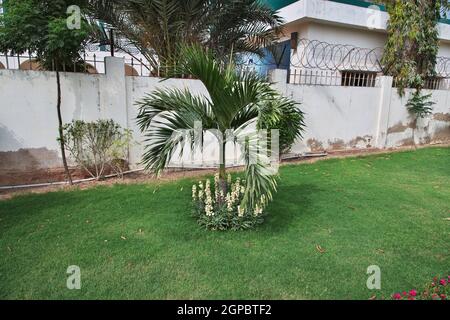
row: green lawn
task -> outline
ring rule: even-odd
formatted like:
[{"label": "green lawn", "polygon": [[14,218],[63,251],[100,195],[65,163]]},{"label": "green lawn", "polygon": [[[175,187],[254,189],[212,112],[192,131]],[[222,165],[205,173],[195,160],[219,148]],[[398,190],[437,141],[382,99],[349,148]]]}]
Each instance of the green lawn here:
[{"label": "green lawn", "polygon": [[[282,167],[279,191],[269,209],[270,215],[265,224],[253,231],[220,233],[201,230],[190,216],[191,180],[185,180],[164,184],[159,187],[155,184],[100,187],[91,190],[23,196],[0,203],[0,298],[59,299],[116,299],[337,299],[367,299],[375,293],[366,288],[366,270],[369,265],[379,265],[382,272],[382,290],[377,293],[388,295],[395,291],[421,287],[435,275],[443,275],[450,271],[450,221],[444,220],[450,217],[450,148],[429,148],[416,151],[349,159],[335,159],[309,164]],[[66,288],[66,270],[69,265],[80,265],[82,276],[82,291],[71,291]],[[315,245],[319,245],[327,251],[320,254]]]}]

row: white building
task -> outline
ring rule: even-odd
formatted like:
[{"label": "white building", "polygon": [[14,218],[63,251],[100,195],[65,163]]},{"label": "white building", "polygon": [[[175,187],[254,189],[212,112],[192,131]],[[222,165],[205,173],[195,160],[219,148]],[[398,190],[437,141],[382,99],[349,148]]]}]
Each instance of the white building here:
[{"label": "white building", "polygon": [[[282,40],[290,46],[291,52],[289,69],[291,74],[290,80],[294,82],[298,81],[305,82],[318,80],[308,80],[309,75],[313,74],[323,80],[341,82],[345,72],[354,72],[358,71],[364,73],[363,77],[369,77],[367,81],[380,69],[379,62],[387,37],[387,25],[389,16],[383,6],[375,5],[369,1],[355,0],[268,0],[266,1],[272,8],[277,9],[286,22]],[[446,78],[450,77],[450,20],[442,19],[438,25],[440,42],[439,56],[437,69],[440,76]],[[333,69],[340,72],[331,73]]]}]

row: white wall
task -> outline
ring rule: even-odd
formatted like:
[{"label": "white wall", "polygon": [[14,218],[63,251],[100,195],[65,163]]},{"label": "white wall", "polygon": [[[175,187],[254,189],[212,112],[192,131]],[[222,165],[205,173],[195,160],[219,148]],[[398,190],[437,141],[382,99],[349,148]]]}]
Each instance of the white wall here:
[{"label": "white wall", "polygon": [[[388,13],[367,8],[325,0],[302,0],[293,3],[281,9],[279,14],[286,22],[286,26],[289,30],[291,26],[303,21],[318,21],[322,23],[331,24],[336,26],[340,25],[355,29],[370,29],[374,31],[386,32],[387,25],[389,17]],[[438,23],[439,34],[439,38],[444,41],[450,41],[450,24]]]},{"label": "white wall", "polygon": [[[329,150],[339,150],[374,147],[382,148],[406,145],[411,143],[412,131],[410,127],[411,121],[404,105],[410,92],[403,98],[399,98],[392,84],[392,77],[382,77],[379,87],[367,88],[359,87],[317,86],[306,86],[286,84],[286,70],[275,70],[272,74],[273,85],[284,94],[301,103],[306,115],[307,130],[303,141],[298,141],[293,148],[294,152]],[[61,162],[57,140],[56,87],[56,75],[51,72],[11,70],[0,70],[0,171],[6,171],[59,167]],[[69,122],[73,119],[94,120],[101,118],[112,118],[123,126],[133,130],[137,141],[142,143],[143,138],[139,132],[135,119],[138,111],[135,102],[158,87],[186,88],[197,94],[208,95],[202,83],[197,80],[174,79],[162,82],[158,78],[138,77],[124,77],[123,59],[109,57],[106,61],[107,71],[105,75],[93,75],[69,73],[61,74],[63,122]],[[416,143],[434,143],[450,141],[450,91],[440,91],[436,90],[432,92],[435,103],[433,115],[420,122],[416,135]],[[138,166],[141,159],[143,144],[131,146],[130,161],[132,165]],[[208,150],[203,159],[208,163],[214,163],[219,158],[214,150]]]},{"label": "white wall", "polygon": [[[272,79],[277,89],[285,95],[292,98],[297,102],[301,103],[301,108],[306,114],[305,118],[307,126],[307,130],[303,141],[298,141],[293,148],[293,152],[304,152],[325,150],[329,151],[370,148],[388,148],[412,145],[412,121],[405,105],[413,90],[407,90],[404,97],[400,98],[396,88],[392,88],[392,77],[381,77],[379,87],[365,87],[314,86],[286,84],[286,70],[275,70],[272,74]],[[450,90],[431,90],[423,93],[432,93],[431,100],[436,103],[433,107],[433,114],[419,121],[418,127],[414,134],[416,144],[441,143],[450,142]]]}]

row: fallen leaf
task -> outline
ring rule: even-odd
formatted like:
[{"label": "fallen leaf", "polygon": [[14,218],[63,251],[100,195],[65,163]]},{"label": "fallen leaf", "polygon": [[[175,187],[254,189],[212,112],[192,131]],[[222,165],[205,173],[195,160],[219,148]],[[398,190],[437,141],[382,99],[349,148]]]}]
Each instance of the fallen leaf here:
[{"label": "fallen leaf", "polygon": [[383,254],[385,253],[384,250],[380,249],[376,249],[377,252]]},{"label": "fallen leaf", "polygon": [[8,251],[12,252],[12,250],[8,245],[7,247]]},{"label": "fallen leaf", "polygon": [[442,220],[450,221],[450,218],[445,218]]},{"label": "fallen leaf", "polygon": [[326,252],[327,251],[320,246],[321,245],[316,245],[316,250],[322,254]]},{"label": "fallen leaf", "polygon": [[127,240],[127,239],[125,236],[121,236],[122,241],[123,240]]}]

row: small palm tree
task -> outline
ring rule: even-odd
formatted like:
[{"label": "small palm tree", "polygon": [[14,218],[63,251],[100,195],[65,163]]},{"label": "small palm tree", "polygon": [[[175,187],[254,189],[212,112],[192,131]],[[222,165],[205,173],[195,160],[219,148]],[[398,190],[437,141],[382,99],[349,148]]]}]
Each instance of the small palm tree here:
[{"label": "small palm tree", "polygon": [[[185,134],[180,134],[183,129],[195,130],[196,122],[201,121],[203,130],[213,130],[218,133],[217,137],[220,144],[220,151],[219,184],[226,195],[227,178],[225,158],[226,141],[220,138],[232,131],[235,137],[240,137],[245,133],[250,140],[256,138],[255,128],[261,127],[263,123],[270,123],[273,129],[273,124],[282,119],[283,112],[295,110],[300,117],[293,117],[295,124],[288,126],[295,136],[300,137],[303,129],[303,115],[294,102],[279,95],[270,85],[255,74],[238,74],[232,64],[224,68],[214,59],[213,55],[198,46],[190,46],[182,49],[184,59],[177,66],[176,74],[188,74],[202,81],[210,96],[196,96],[187,90],[173,89],[158,90],[148,95],[138,102],[141,109],[137,118],[141,131],[145,133],[147,145],[143,158],[143,162],[147,168],[152,170],[158,174],[168,165],[175,151],[179,146],[183,151],[183,146],[187,139]],[[239,143],[245,157],[246,167],[246,192],[244,196],[243,205],[252,208],[262,196],[268,201],[272,200],[272,196],[277,187],[276,176],[265,163],[266,149],[259,149],[264,155],[257,161],[251,161],[249,154],[252,150],[248,143],[244,143],[244,139],[234,139],[235,143]]]}]

